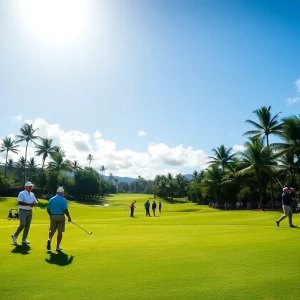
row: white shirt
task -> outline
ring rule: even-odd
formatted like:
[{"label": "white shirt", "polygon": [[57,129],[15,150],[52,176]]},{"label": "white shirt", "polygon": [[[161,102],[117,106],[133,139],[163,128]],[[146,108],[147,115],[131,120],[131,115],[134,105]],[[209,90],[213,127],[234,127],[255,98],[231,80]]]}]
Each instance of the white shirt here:
[{"label": "white shirt", "polygon": [[[35,202],[36,201],[36,197],[35,196],[32,192],[27,192],[29,191],[25,190],[21,192],[20,192],[18,196],[18,202],[24,202],[30,204]],[[20,210],[21,209],[28,210],[32,210],[32,207],[30,206],[19,205]]]}]

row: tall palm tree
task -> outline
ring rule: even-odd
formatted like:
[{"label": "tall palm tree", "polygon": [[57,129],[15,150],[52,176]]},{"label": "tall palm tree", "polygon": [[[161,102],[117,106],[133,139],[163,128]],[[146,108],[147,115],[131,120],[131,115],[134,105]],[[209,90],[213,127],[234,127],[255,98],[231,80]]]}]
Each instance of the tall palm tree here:
[{"label": "tall palm tree", "polygon": [[79,164],[77,160],[75,160],[71,162],[71,167],[73,172],[76,172],[78,170],[82,169],[82,168]]},{"label": "tall palm tree", "polygon": [[20,131],[21,133],[22,134],[18,135],[17,134],[18,142],[22,142],[24,141],[26,142],[25,157],[24,173],[23,176],[23,185],[25,185],[26,177],[26,169],[27,151],[29,142],[31,142],[35,143],[34,140],[38,139],[38,136],[36,135],[35,134],[37,130],[38,129],[34,129],[32,124],[25,124],[21,127]]},{"label": "tall palm tree", "polygon": [[89,162],[89,169],[90,167],[91,161],[94,160],[94,156],[92,154],[88,154],[87,159]]},{"label": "tall palm tree", "polygon": [[37,165],[34,157],[32,157],[32,159],[31,157],[27,163],[26,162],[29,173],[29,177],[31,181],[32,180],[32,176],[36,173],[38,167],[38,163]]},{"label": "tall palm tree", "polygon": [[60,153],[53,153],[52,156],[51,160],[48,165],[48,169],[52,172],[56,172],[56,178],[58,178],[59,174],[61,171],[68,172],[72,172],[72,169],[70,161],[68,159],[64,159],[64,156]]},{"label": "tall palm tree", "polygon": [[264,146],[263,140],[260,138],[253,138],[249,140],[251,141],[245,143],[245,151],[241,152],[240,154],[242,158],[241,162],[242,168],[241,170],[237,172],[237,175],[247,175],[254,174],[256,181],[259,193],[259,197],[260,207],[262,207],[263,203],[263,197],[262,199],[263,191],[264,174],[272,175],[274,168],[277,164],[276,159],[278,155],[274,154],[269,146]]},{"label": "tall palm tree", "polygon": [[2,139],[2,143],[0,147],[0,152],[5,152],[6,150],[6,154],[5,171],[5,177],[6,179],[7,169],[8,153],[10,152],[15,153],[15,154],[19,152],[17,142],[10,137],[6,137]]},{"label": "tall palm tree", "polygon": [[212,152],[216,155],[214,156],[209,156],[210,161],[208,161],[208,164],[213,165],[221,166],[223,173],[224,171],[232,161],[232,160],[235,155],[236,154],[231,154],[232,150],[232,148],[228,148],[228,150],[224,145],[220,145],[222,146],[215,148],[217,149],[212,149]]},{"label": "tall palm tree", "polygon": [[269,147],[269,135],[273,134],[276,135],[280,135],[282,131],[282,123],[279,123],[278,118],[280,113],[282,113],[283,112],[279,112],[273,117],[272,118],[271,111],[271,106],[268,107],[264,106],[262,108],[254,110],[253,113],[257,116],[258,120],[258,122],[256,122],[252,120],[246,120],[245,122],[250,124],[254,126],[257,130],[251,130],[244,133],[243,136],[249,136],[253,137],[266,138],[267,144]]},{"label": "tall palm tree", "polygon": [[[264,106],[259,109],[254,110],[253,112],[256,116],[258,119],[258,123],[252,120],[246,120],[246,122],[252,125],[257,129],[248,131],[243,134],[245,136],[249,136],[262,138],[266,138],[267,146],[269,146],[269,135],[273,134],[274,135],[280,135],[282,131],[282,123],[279,123],[278,119],[279,115],[282,112],[278,112],[274,117],[272,117],[271,112],[271,106],[268,107]],[[271,185],[271,199],[273,205],[274,194],[273,193],[273,183],[272,176],[270,181]]]},{"label": "tall palm tree", "polygon": [[53,139],[44,138],[40,138],[42,142],[41,146],[40,144],[36,145],[37,151],[36,149],[35,153],[37,156],[41,156],[42,154],[42,171],[43,171],[45,164],[45,162],[48,156],[51,156],[54,152],[52,144],[53,140]]}]

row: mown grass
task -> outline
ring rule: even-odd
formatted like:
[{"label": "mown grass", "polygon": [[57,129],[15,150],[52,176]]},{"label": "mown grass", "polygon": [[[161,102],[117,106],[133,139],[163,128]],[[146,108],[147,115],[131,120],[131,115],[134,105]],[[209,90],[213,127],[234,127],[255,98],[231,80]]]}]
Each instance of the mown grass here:
[{"label": "mown grass", "polygon": [[[162,214],[157,213],[157,217],[146,218],[143,205],[148,198],[152,203],[153,197],[148,195],[117,195],[105,199],[105,203],[115,205],[97,207],[70,202],[70,210],[73,221],[94,234],[88,235],[71,223],[67,223],[62,245],[63,253],[45,250],[49,224],[45,208],[33,209],[34,216],[29,236],[30,247],[14,246],[11,242],[11,236],[19,222],[6,220],[9,208],[16,208],[16,200],[11,198],[2,200],[0,204],[0,228],[1,236],[0,245],[1,275],[0,282],[0,299],[167,299],[299,299],[300,290],[297,281],[300,260],[298,254],[300,230],[287,227],[287,220],[283,221],[280,228],[276,227],[275,221],[282,212],[240,211],[220,211],[190,203],[172,204],[162,201]],[[128,206],[133,200],[137,200],[135,218],[129,218],[130,212]],[[294,223],[300,225],[299,214],[294,214]]]}]

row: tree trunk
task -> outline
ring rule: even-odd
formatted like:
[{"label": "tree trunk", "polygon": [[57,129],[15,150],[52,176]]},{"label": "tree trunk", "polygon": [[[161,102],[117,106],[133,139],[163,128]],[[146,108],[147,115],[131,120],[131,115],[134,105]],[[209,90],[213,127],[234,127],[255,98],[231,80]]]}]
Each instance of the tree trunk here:
[{"label": "tree trunk", "polygon": [[28,141],[27,141],[25,153],[25,157],[24,170],[23,187],[24,185],[25,187],[26,177],[26,167],[27,155]]},{"label": "tree trunk", "polygon": [[8,155],[8,151],[7,149],[6,157],[5,170],[5,180],[7,176],[7,161]]}]

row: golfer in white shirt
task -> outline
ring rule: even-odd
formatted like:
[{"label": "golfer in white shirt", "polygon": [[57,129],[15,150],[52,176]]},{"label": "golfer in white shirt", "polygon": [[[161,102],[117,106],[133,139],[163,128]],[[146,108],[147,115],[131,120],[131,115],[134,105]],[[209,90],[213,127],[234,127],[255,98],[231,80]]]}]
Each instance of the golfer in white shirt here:
[{"label": "golfer in white shirt", "polygon": [[13,243],[17,244],[17,238],[19,234],[23,231],[22,244],[30,244],[30,243],[27,239],[27,238],[29,231],[32,218],[32,207],[36,206],[37,200],[35,196],[32,192],[32,189],[34,185],[30,182],[26,182],[25,185],[25,190],[19,193],[18,198],[19,212],[19,216],[20,224],[15,233],[11,235],[13,242]]}]

